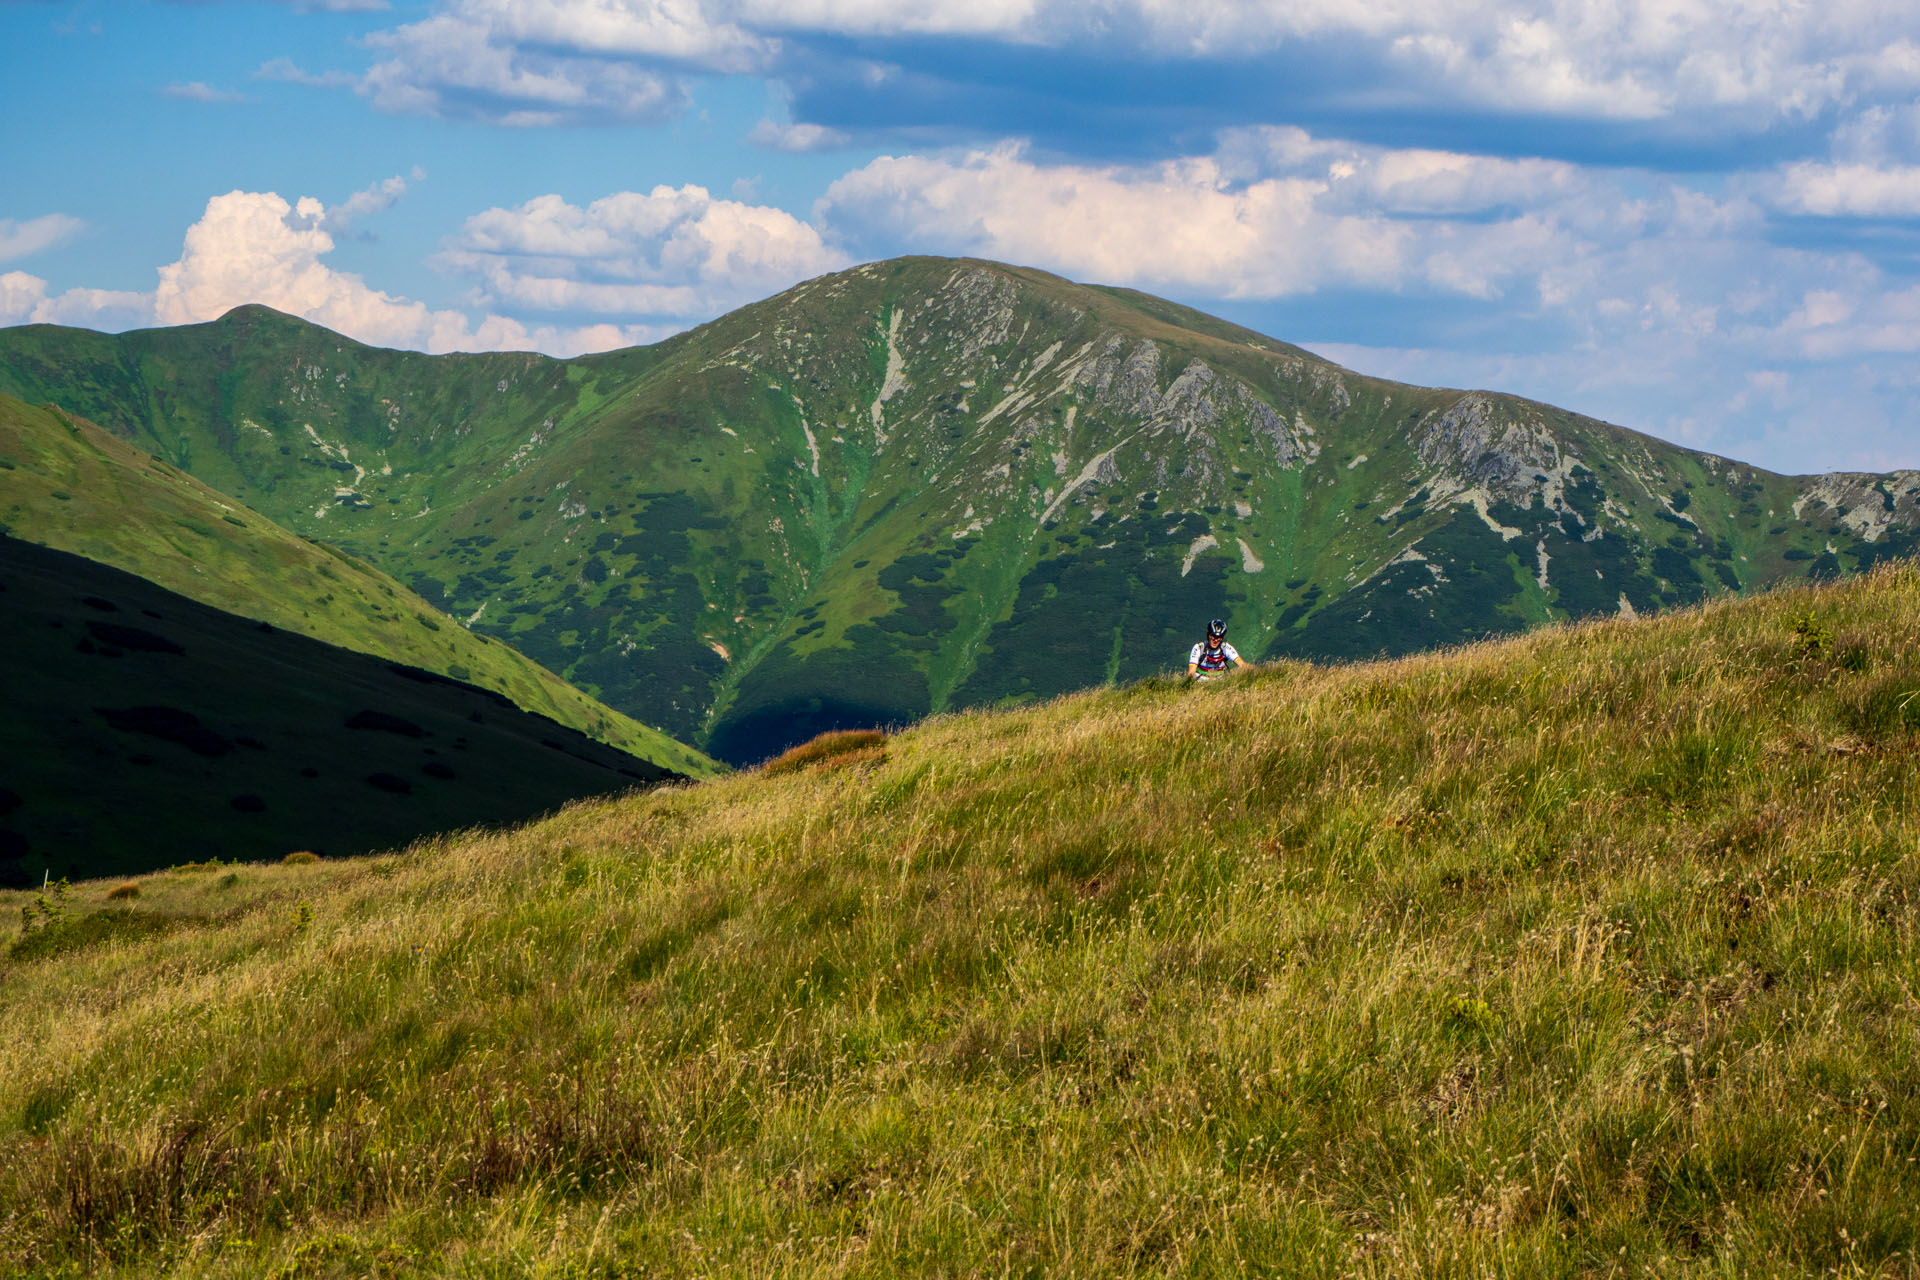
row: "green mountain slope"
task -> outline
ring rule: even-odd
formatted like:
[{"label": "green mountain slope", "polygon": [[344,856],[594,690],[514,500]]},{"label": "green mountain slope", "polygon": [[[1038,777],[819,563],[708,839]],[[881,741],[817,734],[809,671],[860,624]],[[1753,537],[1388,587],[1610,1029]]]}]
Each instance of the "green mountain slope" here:
[{"label": "green mountain slope", "polygon": [[45,876],[98,877],[196,861],[276,859],[293,850],[348,855],[394,848],[431,833],[528,820],[579,799],[682,778],[515,705],[499,694],[383,658],[346,650],[199,604],[118,569],[10,537],[0,537],[0,649],[14,672],[0,717],[0,884],[40,884]]},{"label": "green mountain slope", "polygon": [[1920,475],[1784,478],[1509,396],[1416,388],[1361,377],[1292,347],[1161,300],[992,263],[904,258],[818,279],[657,346],[564,362],[524,355],[437,357],[374,350],[255,307],[206,325],[109,337],[38,326],[0,332],[0,389],[69,405],[298,530],[340,544],[618,708],[740,762],[835,725],[905,720],[950,707],[1025,700],[1177,666],[1206,617],[1230,617],[1239,647],[1254,654],[1353,657],[1407,652],[1569,617],[1662,608],[1798,577],[1846,573],[1915,547]]},{"label": "green mountain slope", "polygon": [[0,394],[0,530],[141,575],[162,586],[231,613],[262,620],[335,645],[438,672],[497,691],[521,706],[681,774],[702,777],[714,771],[713,761],[583,694],[509,647],[470,633],[380,571],[327,546],[298,538],[257,513],[85,421],[48,407],[35,408]]},{"label": "green mountain slope", "polygon": [[12,1274],[740,1276],[1900,1276],[1920,1258],[1920,772],[1920,570],[1902,565],[1864,578],[1638,620],[1560,627],[1436,656],[1327,669],[1292,662],[1196,689],[1165,679],[1011,711],[941,717],[872,749],[779,776],[758,772],[573,811],[529,829],[349,864],[149,875],[130,900],[89,884],[23,938],[20,893],[0,895],[0,1269]]}]

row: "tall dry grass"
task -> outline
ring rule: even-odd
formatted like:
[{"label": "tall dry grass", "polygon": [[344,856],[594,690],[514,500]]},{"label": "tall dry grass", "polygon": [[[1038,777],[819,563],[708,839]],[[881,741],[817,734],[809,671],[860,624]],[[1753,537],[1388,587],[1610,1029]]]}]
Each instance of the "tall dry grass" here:
[{"label": "tall dry grass", "polygon": [[[1269,1275],[1912,1274],[1920,1270],[1920,1058],[1915,939],[1915,746],[1920,743],[1920,572],[1902,566],[1861,581],[1360,667],[1279,665],[1199,689],[1159,680],[1011,712],[935,718],[855,768],[747,775],[570,811],[518,833],[448,837],[382,860],[156,874],[134,909],[177,922],[152,936],[105,936],[9,965],[0,983],[0,1262],[23,1274],[344,1275]],[[76,917],[105,907],[106,884],[79,887]]]}]

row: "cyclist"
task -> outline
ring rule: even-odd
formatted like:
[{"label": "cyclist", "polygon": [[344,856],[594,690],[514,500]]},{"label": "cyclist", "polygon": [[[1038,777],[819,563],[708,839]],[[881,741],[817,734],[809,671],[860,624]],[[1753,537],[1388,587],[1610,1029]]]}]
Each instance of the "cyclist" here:
[{"label": "cyclist", "polygon": [[1208,679],[1227,670],[1229,662],[1245,667],[1249,665],[1225,639],[1227,624],[1223,619],[1213,619],[1208,623],[1206,639],[1194,645],[1190,653],[1187,671],[1189,678],[1200,680]]}]

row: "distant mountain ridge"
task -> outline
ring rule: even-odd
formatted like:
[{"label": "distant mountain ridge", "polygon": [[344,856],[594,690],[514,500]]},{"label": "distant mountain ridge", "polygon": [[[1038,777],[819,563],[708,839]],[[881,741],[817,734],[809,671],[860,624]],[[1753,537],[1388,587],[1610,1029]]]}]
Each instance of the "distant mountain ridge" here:
[{"label": "distant mountain ridge", "polygon": [[258,306],[209,324],[110,336],[38,325],[0,331],[0,391],[77,411],[297,530],[342,546],[620,709],[733,761],[752,760],[826,727],[912,718],[947,707],[1024,700],[1175,667],[1204,619],[1221,615],[1250,656],[1368,657],[1510,632],[1555,618],[1661,608],[1795,578],[1843,574],[1920,547],[1920,473],[1786,478],[1512,396],[1411,387],[1360,376],[1302,350],[1163,300],[987,262],[909,257],[813,280],[658,345],[566,361],[525,354],[432,357],[370,348]]}]

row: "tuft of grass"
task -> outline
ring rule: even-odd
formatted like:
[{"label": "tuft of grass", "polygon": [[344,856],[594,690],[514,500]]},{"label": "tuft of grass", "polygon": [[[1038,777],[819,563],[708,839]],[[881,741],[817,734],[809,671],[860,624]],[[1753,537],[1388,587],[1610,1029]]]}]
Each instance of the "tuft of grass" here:
[{"label": "tuft of grass", "polygon": [[308,865],[319,861],[319,855],[306,849],[287,853],[281,860],[283,865]]},{"label": "tuft of grass", "polygon": [[141,889],[138,883],[130,881],[121,884],[112,889],[107,895],[110,900],[122,900],[135,899],[141,897]]},{"label": "tuft of grass", "polygon": [[831,763],[837,766],[858,763],[873,763],[884,759],[887,735],[879,729],[836,730],[823,733],[772,758],[760,766],[759,772],[768,775],[790,773]]},{"label": "tuft of grass", "polygon": [[[270,1275],[1286,1276],[1913,1275],[1920,1259],[1920,763],[1902,701],[1920,682],[1920,569],[1894,565],[1859,581],[1355,667],[1271,666],[1201,690],[1139,684],[1001,712],[941,716],[887,739],[874,766],[753,773],[571,809],[523,830],[448,835],[387,857],[253,868],[226,890],[220,872],[151,876],[141,906],[178,923],[138,939],[15,958],[0,1019],[0,1273],[203,1277]],[[1869,662],[1807,660],[1794,621],[1812,611]],[[98,914],[110,884],[80,884],[30,940]],[[32,895],[0,894],[6,923]]]}]

